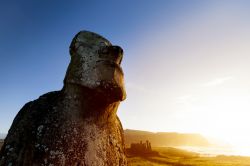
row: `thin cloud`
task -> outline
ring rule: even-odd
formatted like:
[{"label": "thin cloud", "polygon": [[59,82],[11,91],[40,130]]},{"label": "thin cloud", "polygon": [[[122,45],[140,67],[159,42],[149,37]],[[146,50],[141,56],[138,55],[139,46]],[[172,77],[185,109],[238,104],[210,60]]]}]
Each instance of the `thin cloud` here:
[{"label": "thin cloud", "polygon": [[198,100],[198,97],[190,94],[191,95],[184,95],[177,98],[176,99],[176,104],[183,104],[187,105],[191,103],[192,102],[196,102],[194,101]]},{"label": "thin cloud", "polygon": [[225,77],[217,78],[213,80],[207,82],[201,85],[204,87],[211,87],[220,85],[226,82],[227,81],[231,80],[234,78],[230,76],[231,77]]},{"label": "thin cloud", "polygon": [[126,85],[126,88],[130,89],[144,93],[152,93],[152,91],[151,91],[140,85],[139,85],[129,82],[130,83],[126,83],[125,87]]}]

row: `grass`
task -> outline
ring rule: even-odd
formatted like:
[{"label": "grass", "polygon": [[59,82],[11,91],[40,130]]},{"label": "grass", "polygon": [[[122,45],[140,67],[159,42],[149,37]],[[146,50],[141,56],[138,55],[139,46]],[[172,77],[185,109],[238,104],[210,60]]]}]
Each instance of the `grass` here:
[{"label": "grass", "polygon": [[225,156],[221,155],[214,157],[200,157],[198,153],[195,153],[182,150],[174,148],[166,147],[160,147],[156,148],[153,148],[153,150],[159,152],[159,155],[155,156],[133,156],[130,154],[128,154],[128,160],[129,166],[181,166],[250,166],[250,157],[234,156]]}]

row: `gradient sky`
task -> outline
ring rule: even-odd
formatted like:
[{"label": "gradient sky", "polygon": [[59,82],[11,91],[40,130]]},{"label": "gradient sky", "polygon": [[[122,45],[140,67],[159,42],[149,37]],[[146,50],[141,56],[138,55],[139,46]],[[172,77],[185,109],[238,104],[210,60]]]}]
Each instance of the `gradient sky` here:
[{"label": "gradient sky", "polygon": [[197,132],[206,135],[220,138],[234,144],[242,143],[249,146],[250,135],[245,133],[250,130],[250,21],[250,1],[230,1],[168,0],[104,1],[50,1],[46,0],[36,1],[11,1],[1,2],[0,9],[0,93],[0,133],[7,133],[13,119],[22,106],[26,103],[37,98],[44,93],[62,88],[62,83],[70,57],[67,49],[73,37],[79,30],[89,30],[103,35],[113,43],[122,47],[125,53],[122,65],[124,70],[128,99],[121,104],[118,114],[125,128],[153,131]]}]

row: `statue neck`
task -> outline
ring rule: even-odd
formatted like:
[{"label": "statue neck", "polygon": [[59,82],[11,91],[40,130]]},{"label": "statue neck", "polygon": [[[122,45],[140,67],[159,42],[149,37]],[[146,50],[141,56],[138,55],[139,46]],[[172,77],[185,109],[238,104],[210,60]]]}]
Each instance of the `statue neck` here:
[{"label": "statue neck", "polygon": [[64,99],[65,107],[67,108],[66,111],[71,115],[76,116],[79,118],[89,118],[94,120],[98,120],[100,122],[104,122],[115,117],[116,117],[116,112],[120,102],[111,102],[104,96],[97,91],[95,90],[84,87],[74,84],[65,84],[63,88]]}]

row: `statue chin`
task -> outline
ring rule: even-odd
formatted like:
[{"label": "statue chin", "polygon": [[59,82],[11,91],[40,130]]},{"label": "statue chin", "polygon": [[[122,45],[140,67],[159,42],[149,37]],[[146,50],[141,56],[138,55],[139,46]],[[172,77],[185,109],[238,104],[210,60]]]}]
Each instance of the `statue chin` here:
[{"label": "statue chin", "polygon": [[103,96],[105,96],[105,100],[110,103],[112,102],[116,102],[125,100],[126,98],[126,92],[124,86],[122,85],[115,84],[114,82],[106,81],[101,81],[100,84],[95,90]]},{"label": "statue chin", "polygon": [[[126,93],[125,89],[124,84],[123,82],[117,82],[113,79],[114,80],[106,80],[96,81],[95,84],[88,84],[87,86],[86,82],[82,82],[77,85],[79,85],[90,90],[90,93],[94,94],[95,98],[106,103],[110,103],[122,101],[126,99]],[[100,98],[98,97],[99,95],[100,97]]]}]

